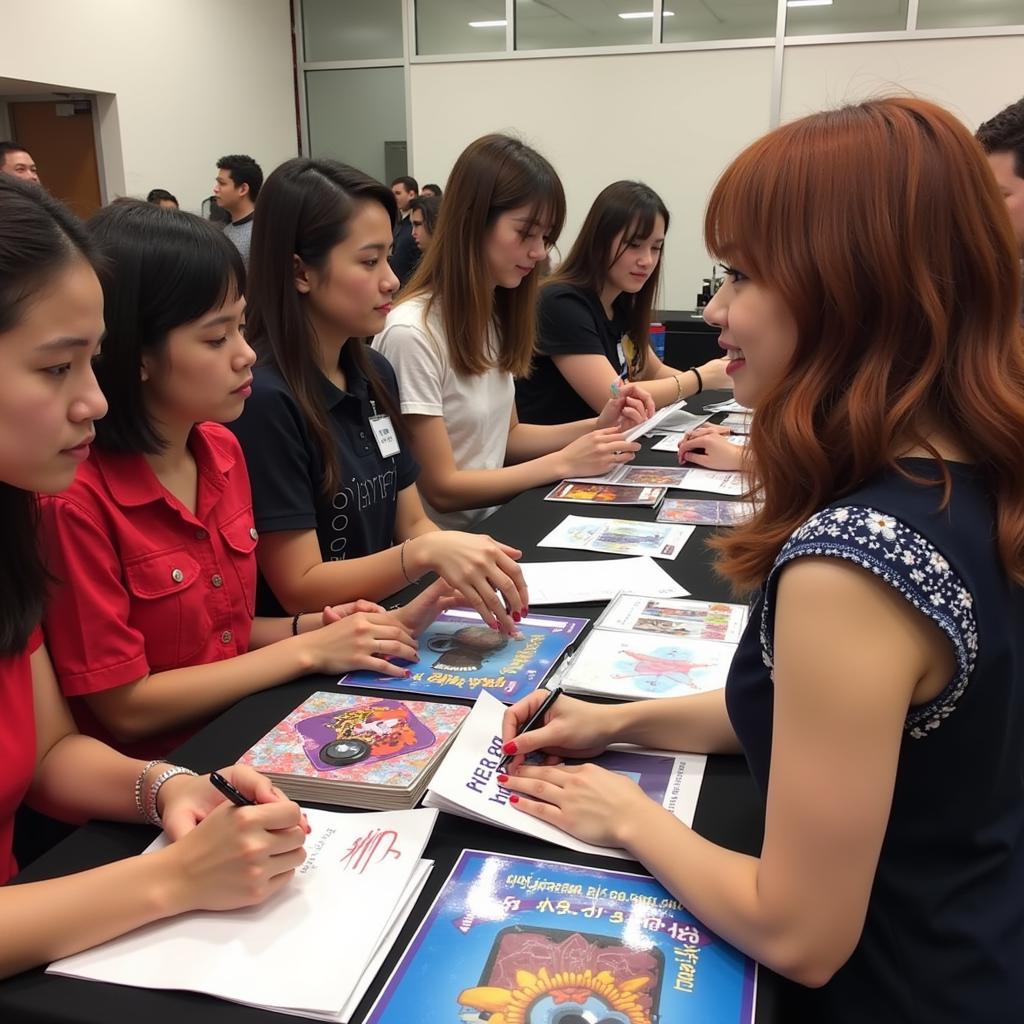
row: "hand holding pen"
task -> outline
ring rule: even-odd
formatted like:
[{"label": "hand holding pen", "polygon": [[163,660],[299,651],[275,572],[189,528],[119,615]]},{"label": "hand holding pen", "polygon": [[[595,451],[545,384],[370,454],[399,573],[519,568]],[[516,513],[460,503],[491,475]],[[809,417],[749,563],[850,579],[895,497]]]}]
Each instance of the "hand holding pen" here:
[{"label": "hand holding pen", "polygon": [[566,757],[587,758],[596,756],[615,740],[618,727],[616,706],[592,703],[564,695],[558,686],[548,690],[539,688],[505,711],[502,723],[503,757],[499,763],[498,771],[514,771],[521,766],[526,755],[540,751],[546,755],[545,763],[557,763]]}]

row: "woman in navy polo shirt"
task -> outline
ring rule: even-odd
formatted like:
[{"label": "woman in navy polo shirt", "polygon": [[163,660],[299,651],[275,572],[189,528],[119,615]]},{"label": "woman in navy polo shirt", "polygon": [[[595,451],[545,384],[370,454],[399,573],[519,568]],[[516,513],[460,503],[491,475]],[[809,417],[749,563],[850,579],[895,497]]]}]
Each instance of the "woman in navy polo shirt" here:
[{"label": "woman in navy polo shirt", "polygon": [[394,372],[387,360],[363,342],[382,329],[398,281],[386,263],[396,209],[391,191],[362,172],[331,160],[292,159],[275,170],[261,190],[249,264],[247,335],[262,358],[254,373],[253,396],[231,428],[242,443],[252,481],[256,524],[260,534],[257,556],[262,577],[258,609],[268,614],[293,611],[357,597],[382,598],[432,570],[458,590],[491,626],[510,632],[526,608],[527,590],[516,560],[522,553],[485,535],[439,531],[425,513],[415,483],[418,471],[402,427]]},{"label": "woman in navy polo shirt", "polygon": [[[90,365],[104,331],[102,292],[92,265],[93,246],[78,220],[35,186],[0,175],[0,504],[4,527],[0,536],[0,809],[0,976],[5,977],[105,941],[165,917],[192,910],[229,909],[259,903],[279,890],[303,860],[305,831],[299,808],[252,770],[236,766],[222,770],[235,786],[260,805],[239,812],[204,779],[178,767],[137,762],[76,731],[58,687],[38,626],[49,580],[36,547],[35,492],[54,494],[69,484],[88,453],[96,419],[107,409]],[[22,801],[72,820],[98,818],[162,824],[172,842],[163,849],[62,878],[10,886],[3,885],[18,870],[11,853],[14,811]],[[102,633],[106,621],[95,609],[87,628]]]},{"label": "woman in navy polo shirt", "polygon": [[[111,205],[98,213],[88,226],[105,260],[103,279],[107,331],[96,371],[110,404],[109,415],[98,423],[96,447],[69,489],[43,501],[43,536],[54,578],[44,625],[58,675],[82,729],[141,756],[159,757],[179,744],[201,721],[246,695],[310,672],[370,667],[398,676],[404,672],[384,656],[410,657],[415,649],[411,617],[438,592],[436,588],[414,605],[392,615],[369,603],[299,617],[255,618],[257,536],[245,463],[235,437],[220,423],[238,416],[250,391],[255,355],[242,336],[244,270],[235,248],[207,222],[186,213],[162,210],[141,202]],[[89,628],[97,613],[104,619],[104,629]]]},{"label": "woman in navy polo shirt", "polygon": [[649,187],[636,181],[618,181],[606,187],[596,198],[565,261],[541,288],[539,297],[537,352],[530,375],[516,381],[516,406],[523,423],[552,424],[569,422],[599,413],[606,402],[610,387],[623,378],[640,383],[658,408],[707,389],[731,388],[722,357],[682,372],[665,365],[649,346],[649,327],[660,278],[662,254],[670,216],[661,198]]}]

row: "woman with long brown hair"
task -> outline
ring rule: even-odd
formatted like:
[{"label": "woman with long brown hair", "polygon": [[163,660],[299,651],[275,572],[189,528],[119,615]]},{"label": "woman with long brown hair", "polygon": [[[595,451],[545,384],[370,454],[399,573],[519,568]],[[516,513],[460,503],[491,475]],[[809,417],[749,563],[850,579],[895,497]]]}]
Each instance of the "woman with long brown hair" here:
[{"label": "woman with long brown hair", "polygon": [[722,357],[682,371],[666,366],[650,346],[649,329],[661,274],[661,259],[669,223],[669,211],[660,197],[644,183],[624,180],[607,185],[593,202],[567,258],[539,291],[537,352],[530,375],[516,382],[516,400],[519,417],[526,423],[562,423],[592,415],[603,407],[610,389],[624,379],[640,383],[658,408],[708,389],[731,387]]},{"label": "woman with long brown hair", "polygon": [[630,384],[604,403],[600,415],[552,427],[521,424],[515,413],[513,377],[527,374],[534,350],[537,268],[558,236],[566,214],[563,187],[549,161],[520,141],[505,135],[488,135],[470,144],[457,160],[449,182],[431,246],[373,344],[387,358],[396,370],[415,455],[421,466],[420,487],[436,523],[459,528],[481,519],[501,502],[529,488],[568,477],[598,475],[631,458],[640,445],[626,441],[622,432],[654,411],[649,398]]},{"label": "woman with long brown hair", "polygon": [[560,698],[541,730],[515,736],[538,702],[531,697],[507,712],[504,733],[519,753],[595,751],[616,740],[698,751],[742,751],[767,802],[761,855],[739,856],[700,837],[650,802],[632,782],[594,767],[515,767],[507,782],[517,806],[592,842],[625,847],[714,931],[798,985],[787,1021],[989,1023],[1020,1019],[1024,998],[1024,532],[1024,360],[1016,317],[1019,298],[1016,246],[1004,202],[977,143],[952,114],[923,100],[896,97],[818,114],[782,127],[748,147],[723,174],[711,198],[704,225],[708,248],[731,267],[707,314],[720,327],[739,401],[756,408],[751,436],[758,514],[717,542],[724,574],[757,595],[724,692],[610,708]]}]

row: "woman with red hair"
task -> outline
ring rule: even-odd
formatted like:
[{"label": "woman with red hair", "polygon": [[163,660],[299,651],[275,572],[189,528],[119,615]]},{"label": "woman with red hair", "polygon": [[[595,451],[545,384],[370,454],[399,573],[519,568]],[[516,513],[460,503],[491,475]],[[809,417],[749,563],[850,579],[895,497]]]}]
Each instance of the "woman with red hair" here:
[{"label": "woman with red hair", "polygon": [[[506,783],[517,806],[590,842],[624,847],[713,930],[795,983],[785,1021],[992,1024],[1024,1017],[1024,384],[1016,245],[1002,198],[978,145],[953,115],[923,100],[893,97],[815,115],[779,128],[747,148],[724,173],[711,198],[704,224],[708,248],[728,265],[726,283],[709,306],[708,317],[721,328],[738,401],[757,409],[749,441],[758,515],[718,540],[721,570],[756,597],[725,691],[611,707],[560,698],[539,730],[516,735],[543,696],[532,695],[507,711],[503,737],[518,754]],[[615,741],[707,752],[743,752],[767,803],[764,842],[757,858],[728,851],[697,835],[645,797],[632,782],[591,765],[565,767],[551,763],[564,754],[592,753]],[[542,749],[552,756],[545,767],[522,767],[520,755]]]}]

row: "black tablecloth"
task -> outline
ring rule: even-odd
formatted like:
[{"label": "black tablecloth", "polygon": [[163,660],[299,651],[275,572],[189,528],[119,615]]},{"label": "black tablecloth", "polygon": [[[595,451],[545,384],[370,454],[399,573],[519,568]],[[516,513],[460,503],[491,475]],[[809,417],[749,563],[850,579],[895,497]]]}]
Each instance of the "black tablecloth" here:
[{"label": "black tablecloth", "polygon": [[[217,1024],[296,1019],[188,993],[139,989],[47,976],[40,968],[0,982],[0,1022],[99,1024],[127,1021],[167,1024],[213,1022]],[[623,861],[587,855],[442,813],[424,855],[436,864],[407,924],[352,1022],[362,1021],[460,853],[469,848],[622,870]],[[334,677],[309,677],[248,697],[218,717],[179,749],[171,759],[203,773],[233,761],[315,690],[335,687]],[[694,829],[716,843],[745,853],[758,853],[762,839],[763,807],[742,757],[712,756],[709,760],[694,819]],[[528,562],[610,557],[587,552],[535,547],[568,513],[651,521],[653,510],[629,507],[596,508],[542,500],[550,485],[519,495],[482,523],[479,529],[522,549]],[[155,837],[155,830],[142,826],[91,822],[22,872],[14,882],[33,881],[88,869],[141,851]],[[715,575],[705,543],[712,531],[698,527],[675,561],[658,562],[696,598],[710,600],[732,600],[728,586]],[[759,979],[756,1024],[778,1024],[778,981],[762,968]],[[603,604],[536,607],[533,612],[597,618]],[[644,451],[638,457],[645,464],[674,465],[675,454]],[[689,401],[691,410],[728,396],[714,392]],[[423,1024],[434,1021],[424,1007]]]}]

